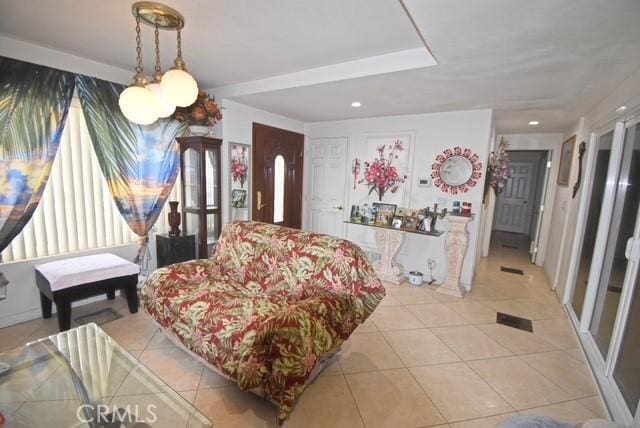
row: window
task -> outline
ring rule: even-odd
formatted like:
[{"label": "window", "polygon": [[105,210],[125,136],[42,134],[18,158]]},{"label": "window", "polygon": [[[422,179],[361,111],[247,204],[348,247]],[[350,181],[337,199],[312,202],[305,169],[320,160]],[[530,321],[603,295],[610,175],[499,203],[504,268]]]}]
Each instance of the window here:
[{"label": "window", "polygon": [[285,187],[285,163],[283,155],[277,155],[275,159],[274,172],[274,196],[273,223],[282,223],[284,220],[284,209]]},{"label": "window", "polygon": [[[52,170],[41,200],[30,221],[2,253],[3,262],[17,261],[124,244],[137,243],[139,238],[130,229],[118,211],[98,164],[78,99],[74,98],[71,105],[57,154],[52,166]],[[156,225],[158,230],[163,231],[168,230],[168,225],[165,206]],[[176,193],[180,186],[174,186],[170,200],[178,200]]]}]

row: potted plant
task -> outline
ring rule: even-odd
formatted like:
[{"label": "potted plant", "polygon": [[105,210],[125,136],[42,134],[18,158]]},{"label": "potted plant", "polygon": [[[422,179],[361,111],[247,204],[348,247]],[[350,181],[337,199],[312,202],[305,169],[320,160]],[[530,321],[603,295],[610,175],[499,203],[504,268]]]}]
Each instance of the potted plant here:
[{"label": "potted plant", "polygon": [[190,134],[199,136],[212,135],[213,126],[222,119],[222,114],[214,98],[210,97],[205,91],[200,91],[196,100],[193,104],[187,107],[178,107],[172,117],[180,122],[186,122],[189,126]]}]

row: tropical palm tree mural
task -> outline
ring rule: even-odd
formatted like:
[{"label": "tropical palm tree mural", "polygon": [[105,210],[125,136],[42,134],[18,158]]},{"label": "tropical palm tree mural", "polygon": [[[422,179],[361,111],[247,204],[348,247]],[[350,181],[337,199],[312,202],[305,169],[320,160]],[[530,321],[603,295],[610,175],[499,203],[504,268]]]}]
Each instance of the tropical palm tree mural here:
[{"label": "tropical palm tree mural", "polygon": [[6,58],[0,56],[0,252],[4,249],[28,222],[39,202],[48,179],[53,160],[56,154],[75,87],[75,74],[38,65]]},{"label": "tropical palm tree mural", "polygon": [[174,139],[186,132],[186,124],[169,119],[159,120],[151,125],[145,126],[137,125],[127,120],[118,108],[118,98],[125,86],[95,78],[77,75],[78,94],[96,155],[119,211],[123,216],[132,230],[141,238],[141,246],[135,262],[141,263],[146,250],[148,232],[155,222],[175,182],[178,171],[179,156],[177,143]]}]

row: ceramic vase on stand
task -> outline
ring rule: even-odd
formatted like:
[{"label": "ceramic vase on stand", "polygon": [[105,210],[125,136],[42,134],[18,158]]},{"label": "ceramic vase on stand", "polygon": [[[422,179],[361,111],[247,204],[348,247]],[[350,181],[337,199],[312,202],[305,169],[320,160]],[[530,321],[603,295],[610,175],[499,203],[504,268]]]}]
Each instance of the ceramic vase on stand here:
[{"label": "ceramic vase on stand", "polygon": [[213,127],[202,125],[189,125],[189,135],[194,136],[213,136]]},{"label": "ceramic vase on stand", "polygon": [[171,236],[180,236],[180,231],[179,227],[181,222],[181,215],[178,211],[178,207],[179,201],[169,201],[170,211],[168,214],[168,222],[171,227],[169,234]]}]

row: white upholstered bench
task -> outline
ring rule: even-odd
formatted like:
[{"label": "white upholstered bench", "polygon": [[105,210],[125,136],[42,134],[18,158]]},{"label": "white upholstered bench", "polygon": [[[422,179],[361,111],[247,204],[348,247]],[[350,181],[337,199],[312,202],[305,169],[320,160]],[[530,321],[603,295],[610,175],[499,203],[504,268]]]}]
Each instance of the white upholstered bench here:
[{"label": "white upholstered bench", "polygon": [[35,266],[36,282],[40,295],[42,314],[43,318],[51,318],[52,303],[56,304],[57,315],[59,330],[64,331],[70,329],[71,315],[71,302],[105,293],[110,300],[115,298],[115,290],[120,289],[124,290],[130,313],[136,313],[139,305],[137,289],[139,266],[113,254],[104,253],[94,255],[64,259],[42,264]]}]

